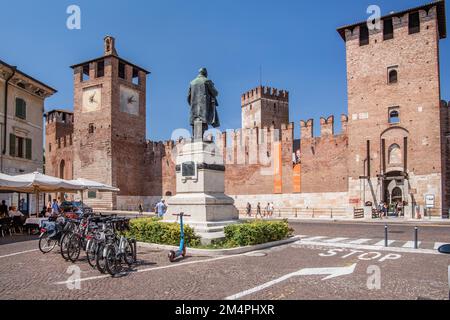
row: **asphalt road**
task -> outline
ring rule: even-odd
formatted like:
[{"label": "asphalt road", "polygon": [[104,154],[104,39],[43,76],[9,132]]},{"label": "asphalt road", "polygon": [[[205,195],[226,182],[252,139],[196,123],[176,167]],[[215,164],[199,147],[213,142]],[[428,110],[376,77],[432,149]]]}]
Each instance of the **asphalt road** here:
[{"label": "asphalt road", "polygon": [[[139,263],[132,271],[119,278],[101,275],[98,271],[90,268],[82,255],[82,260],[74,265],[63,260],[57,251],[44,255],[37,250],[37,240],[24,237],[21,242],[8,243],[4,237],[0,243],[0,299],[165,299],[199,300],[222,299],[248,299],[252,300],[267,299],[326,299],[355,300],[366,299],[387,300],[448,299],[448,268],[450,264],[450,256],[441,255],[432,250],[413,250],[400,247],[393,249],[368,245],[363,249],[357,246],[340,246],[340,242],[324,243],[319,245],[303,240],[283,246],[241,255],[215,257],[189,256],[184,260],[171,264],[167,258],[167,252],[159,250],[139,249],[138,255]],[[297,234],[339,239],[382,238],[383,226],[359,225],[338,223],[292,223]],[[424,243],[448,240],[449,228],[430,226],[422,229]],[[396,238],[405,237],[405,241],[409,240],[410,227],[397,226],[393,229]],[[81,279],[79,288],[74,287],[73,277],[79,267]]]}]

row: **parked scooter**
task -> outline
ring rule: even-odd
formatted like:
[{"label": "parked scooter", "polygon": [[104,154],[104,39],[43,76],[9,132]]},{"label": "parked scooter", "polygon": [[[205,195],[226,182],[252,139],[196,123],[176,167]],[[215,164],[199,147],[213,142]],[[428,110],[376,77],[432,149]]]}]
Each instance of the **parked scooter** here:
[{"label": "parked scooter", "polygon": [[177,216],[177,221],[179,216],[180,220],[180,244],[179,248],[176,252],[174,251],[170,251],[168,255],[170,262],[173,262],[179,258],[182,257],[184,258],[186,255],[186,246],[184,230],[184,222],[183,217],[190,217],[190,215],[185,215],[183,212],[179,214],[174,214],[174,216]]}]

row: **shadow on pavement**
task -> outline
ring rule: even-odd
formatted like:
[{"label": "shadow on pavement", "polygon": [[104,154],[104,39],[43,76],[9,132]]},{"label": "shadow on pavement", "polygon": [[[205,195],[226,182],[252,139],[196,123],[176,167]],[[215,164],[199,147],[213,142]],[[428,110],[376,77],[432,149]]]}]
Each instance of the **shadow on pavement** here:
[{"label": "shadow on pavement", "polygon": [[22,235],[16,235],[8,236],[10,235],[5,235],[5,237],[0,237],[0,245],[4,245],[8,244],[24,242],[30,241],[34,241],[39,239],[39,235],[31,235],[26,234]]}]

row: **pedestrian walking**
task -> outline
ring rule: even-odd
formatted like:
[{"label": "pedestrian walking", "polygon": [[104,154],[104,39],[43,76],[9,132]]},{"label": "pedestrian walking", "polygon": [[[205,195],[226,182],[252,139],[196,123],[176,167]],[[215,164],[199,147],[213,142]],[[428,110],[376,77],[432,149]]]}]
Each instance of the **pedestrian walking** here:
[{"label": "pedestrian walking", "polygon": [[138,208],[140,216],[141,215],[143,215],[143,211],[144,211],[142,203],[139,203]]},{"label": "pedestrian walking", "polygon": [[269,205],[269,217],[271,218],[273,217],[274,209],[274,204],[272,201]]},{"label": "pedestrian walking", "polygon": [[260,202],[258,202],[257,207],[255,218],[259,217],[258,216],[258,215],[262,218],[263,218],[262,215],[261,210],[261,206]]},{"label": "pedestrian walking", "polygon": [[264,217],[268,217],[266,218],[270,217],[270,203],[267,203],[267,205],[265,209],[264,216]]},{"label": "pedestrian walking", "polygon": [[167,210],[167,206],[164,199],[161,200],[161,201],[157,203],[156,208],[156,212],[158,216],[158,217],[163,218],[163,217]]},{"label": "pedestrian walking", "polygon": [[248,201],[246,208],[246,213],[248,217],[251,217],[251,212],[252,208],[250,203]]}]

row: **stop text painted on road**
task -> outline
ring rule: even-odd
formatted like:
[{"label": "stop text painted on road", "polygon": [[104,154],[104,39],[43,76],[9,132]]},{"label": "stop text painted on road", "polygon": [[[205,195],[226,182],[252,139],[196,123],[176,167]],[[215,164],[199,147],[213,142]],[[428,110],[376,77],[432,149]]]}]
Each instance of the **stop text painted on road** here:
[{"label": "stop text painted on road", "polygon": [[403,257],[399,254],[389,253],[390,254],[385,254],[378,252],[368,252],[359,250],[347,249],[335,248],[337,249],[330,249],[325,253],[320,253],[319,256],[324,257],[334,257],[338,256],[344,259],[352,257],[357,257],[357,259],[364,261],[370,261],[377,260],[380,262],[384,262],[390,260],[397,260]]}]

